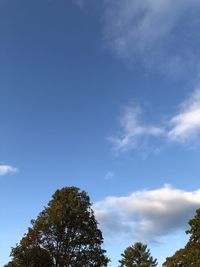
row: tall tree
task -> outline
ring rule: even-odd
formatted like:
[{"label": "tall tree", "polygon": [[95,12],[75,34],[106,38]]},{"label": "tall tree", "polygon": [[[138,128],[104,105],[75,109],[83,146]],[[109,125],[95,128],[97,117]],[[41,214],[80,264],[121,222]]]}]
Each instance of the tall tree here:
[{"label": "tall tree", "polygon": [[[87,267],[98,267],[107,266],[109,261],[105,254],[105,250],[101,248],[103,241],[102,233],[98,228],[97,223],[91,205],[89,197],[86,192],[82,191],[78,188],[74,187],[67,187],[56,191],[46,208],[38,215],[37,219],[31,221],[32,227],[28,229],[28,233],[24,236],[18,245],[12,249],[11,255],[13,258],[13,264],[22,267],[33,267],[40,266],[71,267],[78,267],[82,266]],[[42,265],[45,260],[47,265]]]},{"label": "tall tree", "polygon": [[145,245],[139,242],[138,242],[131,246],[130,246],[121,254],[122,258],[119,262],[120,264],[120,266],[118,267],[153,267],[157,266],[157,259],[153,259],[153,258],[150,254],[150,252],[148,248],[147,250],[147,245]]}]

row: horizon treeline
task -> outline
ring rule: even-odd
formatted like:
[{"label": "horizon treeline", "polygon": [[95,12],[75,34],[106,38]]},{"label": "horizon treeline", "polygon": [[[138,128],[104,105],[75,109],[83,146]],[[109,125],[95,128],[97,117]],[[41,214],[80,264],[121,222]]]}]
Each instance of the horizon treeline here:
[{"label": "horizon treeline", "polygon": [[[11,261],[3,267],[78,267],[82,266],[87,267],[104,267],[109,266],[110,260],[106,255],[106,250],[102,248],[103,240],[103,236],[101,231],[98,227],[98,223],[95,217],[88,194],[76,187],[64,187],[54,193],[47,206],[39,214],[35,220],[31,220],[31,225],[25,235],[15,247],[11,248]],[[163,264],[164,267],[187,267],[192,266],[196,267],[200,266],[200,209],[197,209],[194,218],[189,221],[190,228],[186,232],[190,237],[188,243],[182,248],[175,252],[175,254],[167,258]],[[154,267],[158,265],[157,259],[152,257],[147,245],[140,242],[136,242],[124,250],[119,261],[119,267]]]}]

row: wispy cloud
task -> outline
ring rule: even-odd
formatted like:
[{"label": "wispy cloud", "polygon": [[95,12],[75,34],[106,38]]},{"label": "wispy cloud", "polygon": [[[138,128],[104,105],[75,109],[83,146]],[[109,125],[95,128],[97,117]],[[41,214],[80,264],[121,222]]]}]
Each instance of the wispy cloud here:
[{"label": "wispy cloud", "polygon": [[164,132],[163,128],[152,125],[147,124],[143,123],[141,118],[142,114],[141,108],[137,106],[133,105],[128,105],[130,106],[125,107],[121,116],[120,115],[120,120],[121,132],[118,137],[114,136],[110,136],[108,139],[113,145],[114,150],[119,152],[120,151],[126,151],[132,149],[134,149],[143,142],[145,138],[149,136],[153,137],[157,137],[162,135],[165,133]]},{"label": "wispy cloud", "polygon": [[190,141],[190,140],[195,138],[199,133],[200,135],[200,88],[198,88],[188,100],[182,103],[180,110],[175,116],[171,118],[170,123],[172,127],[168,134],[169,138],[172,140],[184,142]]},{"label": "wispy cloud", "polygon": [[79,7],[82,8],[84,7],[86,0],[72,0],[73,3]]},{"label": "wispy cloud", "polygon": [[[198,52],[200,44],[199,36],[200,18],[199,20],[200,4],[199,0],[184,0],[180,1],[166,0],[115,0],[105,0],[101,1],[103,8],[101,9],[103,38],[106,45],[114,55],[131,63],[136,64],[141,63],[149,71],[158,71],[171,76],[175,77],[182,73],[190,71],[194,73],[199,69],[199,65],[200,57]],[[82,7],[91,4],[99,6],[99,2],[91,0],[72,0],[77,6]]]},{"label": "wispy cloud", "polygon": [[9,165],[0,165],[0,176],[2,176],[15,173],[19,170],[18,169]]},{"label": "wispy cloud", "polygon": [[196,0],[184,0],[180,1],[166,0],[147,0],[143,1],[139,0],[105,0],[105,12],[104,17],[105,27],[104,31],[105,35],[105,41],[114,53],[119,57],[136,62],[141,61],[148,69],[166,72],[170,72],[176,74],[184,69],[196,67],[200,64],[197,50],[199,46],[199,30],[200,22],[199,18],[200,2]]},{"label": "wispy cloud", "polygon": [[182,230],[186,228],[188,220],[193,217],[195,211],[200,205],[200,190],[194,191],[185,191],[173,188],[167,185],[163,187],[155,190],[136,191],[127,196],[123,196],[119,197],[111,196],[101,201],[94,204],[93,208],[94,208],[96,217],[104,231],[109,235],[116,234],[121,236],[126,235],[130,238],[147,242],[152,241],[157,241],[158,238],[172,233],[173,231]]},{"label": "wispy cloud", "polygon": [[[108,139],[111,143],[114,151],[118,152],[125,152],[131,150],[136,150],[138,149],[142,151],[144,148],[148,150],[152,150],[152,146],[148,146],[148,142],[149,143],[153,144],[153,140],[157,140],[156,145],[159,145],[159,147],[153,147],[154,152],[158,150],[162,146],[161,139],[169,142],[177,142],[190,145],[199,144],[197,137],[199,136],[200,132],[200,87],[196,87],[198,88],[189,96],[187,100],[182,102],[179,106],[177,113],[169,117],[168,121],[161,122],[157,125],[146,123],[143,117],[143,113],[140,107],[133,105],[129,105],[125,108],[124,108],[119,120],[120,130],[119,134],[108,137]],[[149,151],[147,154],[151,153],[153,151]]]}]

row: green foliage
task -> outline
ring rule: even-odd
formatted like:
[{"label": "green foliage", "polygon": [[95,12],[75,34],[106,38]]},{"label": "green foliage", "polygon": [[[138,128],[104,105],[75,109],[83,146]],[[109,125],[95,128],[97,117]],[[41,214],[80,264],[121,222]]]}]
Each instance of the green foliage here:
[{"label": "green foliage", "polygon": [[168,257],[164,263],[163,266],[168,267],[191,267],[189,266],[199,267],[200,265],[200,245],[194,243],[188,242],[186,246],[182,249],[178,250],[172,257]]},{"label": "green foliage", "polygon": [[12,262],[7,263],[9,264],[4,265],[4,267],[16,267],[16,265]]},{"label": "green foliage", "polygon": [[63,267],[67,266],[74,267],[78,267],[82,266],[89,267],[96,267],[107,266],[109,260],[105,255],[105,251],[101,247],[103,240],[102,234],[97,225],[88,195],[84,192],[75,187],[67,187],[56,191],[48,205],[38,216],[36,220],[32,220],[32,227],[28,229],[28,233],[24,236],[18,245],[12,249],[11,255],[13,258],[13,264],[20,267],[46,267],[55,266]]},{"label": "green foliage", "polygon": [[198,209],[197,208],[196,213],[193,219],[191,219],[188,223],[190,227],[190,229],[186,231],[186,233],[191,235],[190,238],[189,242],[191,242],[200,243],[200,209]]},{"label": "green foliage", "polygon": [[40,247],[26,247],[23,243],[24,240],[20,243],[21,244],[12,250],[12,255],[14,259],[12,263],[11,261],[8,266],[14,266],[19,267],[17,266],[24,267],[51,267],[53,264],[49,252],[44,249]]},{"label": "green foliage", "polygon": [[185,247],[184,248],[177,251],[173,256],[166,258],[166,260],[163,265],[163,266],[168,267],[191,267],[189,266],[199,267],[200,265],[200,209],[198,209],[195,214],[194,218],[189,221],[190,229],[186,231],[186,233],[191,235],[189,240]]},{"label": "green foliage", "polygon": [[157,259],[153,259],[153,258],[150,254],[150,252],[148,248],[147,250],[147,245],[143,245],[143,244],[139,242],[129,247],[121,254],[122,258],[119,262],[120,264],[120,266],[118,267],[153,267],[157,266]]},{"label": "green foliage", "polygon": [[175,267],[188,266],[188,262],[189,260],[187,256],[187,252],[185,248],[183,249],[181,249],[176,252],[172,257],[167,257],[165,263],[164,261],[163,266],[168,267]]}]

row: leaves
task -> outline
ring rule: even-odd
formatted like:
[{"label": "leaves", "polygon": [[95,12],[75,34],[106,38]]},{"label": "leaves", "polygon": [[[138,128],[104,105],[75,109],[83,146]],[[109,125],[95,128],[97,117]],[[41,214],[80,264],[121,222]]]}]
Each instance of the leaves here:
[{"label": "leaves", "polygon": [[25,267],[42,267],[57,266],[62,267],[66,266],[73,267],[83,266],[87,267],[96,266],[96,267],[107,266],[109,260],[105,255],[105,251],[101,247],[103,240],[102,234],[97,225],[88,195],[83,191],[75,187],[66,187],[60,190],[57,190],[48,204],[38,216],[36,220],[31,220],[32,226],[16,247],[12,249],[11,255],[16,266]]},{"label": "leaves", "polygon": [[123,259],[119,261],[120,265],[120,267],[140,267],[138,266],[145,267],[153,267],[157,266],[157,260],[153,258],[150,254],[149,249],[147,249],[147,245],[143,245],[142,243],[138,242],[133,245],[129,247],[121,254],[122,258]]},{"label": "leaves", "polygon": [[188,234],[190,234],[190,238],[188,242],[184,248],[177,251],[175,253],[173,256],[167,258],[163,265],[163,266],[168,267],[188,267],[193,266],[197,267],[200,266],[200,215],[200,209],[197,209],[196,213],[193,219],[192,218],[189,222],[190,229],[185,232]]}]

